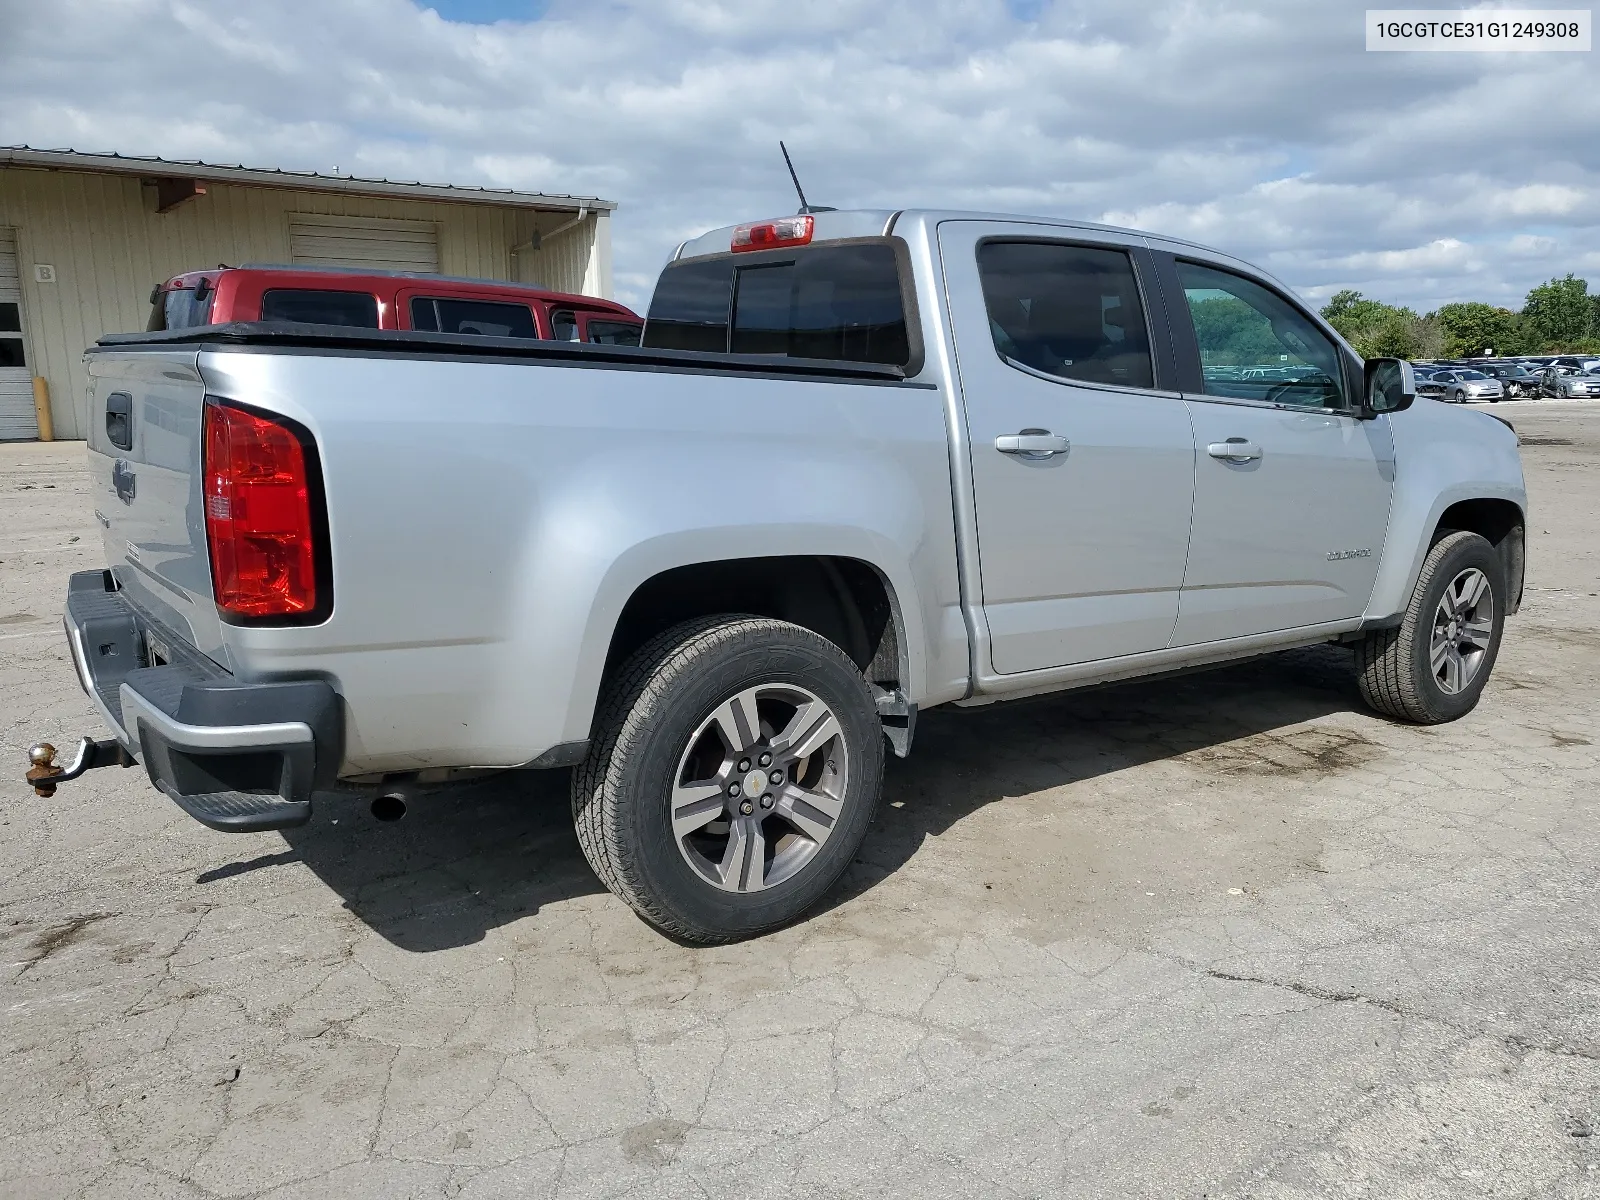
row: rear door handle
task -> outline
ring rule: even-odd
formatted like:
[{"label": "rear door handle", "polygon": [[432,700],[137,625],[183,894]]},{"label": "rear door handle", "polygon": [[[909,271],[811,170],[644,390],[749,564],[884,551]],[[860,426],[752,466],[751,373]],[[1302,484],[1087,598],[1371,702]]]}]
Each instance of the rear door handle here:
[{"label": "rear door handle", "polygon": [[1211,457],[1237,462],[1242,462],[1261,459],[1263,455],[1261,447],[1243,438],[1231,438],[1226,441],[1208,444],[1207,451]]},{"label": "rear door handle", "polygon": [[1067,452],[1070,447],[1069,439],[1042,429],[1026,429],[1015,435],[1003,435],[995,438],[995,448],[1002,453],[1044,458]]}]

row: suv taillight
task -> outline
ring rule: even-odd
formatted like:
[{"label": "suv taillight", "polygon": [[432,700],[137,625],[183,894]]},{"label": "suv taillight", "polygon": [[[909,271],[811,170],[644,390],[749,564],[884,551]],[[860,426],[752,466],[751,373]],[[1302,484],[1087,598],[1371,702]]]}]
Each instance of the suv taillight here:
[{"label": "suv taillight", "polygon": [[246,619],[308,616],[318,610],[318,522],[313,511],[313,483],[306,449],[295,431],[275,421],[214,401],[206,402],[204,421],[204,507],[215,602],[225,613]]}]

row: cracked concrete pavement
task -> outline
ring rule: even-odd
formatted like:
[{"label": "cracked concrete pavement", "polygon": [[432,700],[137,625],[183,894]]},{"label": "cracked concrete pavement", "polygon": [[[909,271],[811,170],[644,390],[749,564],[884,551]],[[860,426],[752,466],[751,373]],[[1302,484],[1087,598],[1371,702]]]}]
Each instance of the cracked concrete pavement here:
[{"label": "cracked concrete pavement", "polygon": [[810,920],[761,941],[701,951],[663,940],[599,887],[577,851],[560,775],[515,775],[425,798],[402,824],[380,824],[355,802],[324,804],[312,825],[285,835],[222,836],[193,823],[132,772],[99,771],[41,801],[20,782],[29,741],[101,732],[67,660],[58,618],[67,572],[101,565],[79,445],[0,447],[0,756],[0,1013],[0,1197],[440,1197],[1230,1197],[1600,1197],[1600,968],[1597,964],[1600,611],[1600,406],[1505,405],[1523,435],[1534,510],[1528,598],[1478,712],[1435,730],[1392,725],[1359,708],[1345,650],[1317,647],[1197,676],[925,717],[912,760],[891,763],[882,818],[839,891]]}]

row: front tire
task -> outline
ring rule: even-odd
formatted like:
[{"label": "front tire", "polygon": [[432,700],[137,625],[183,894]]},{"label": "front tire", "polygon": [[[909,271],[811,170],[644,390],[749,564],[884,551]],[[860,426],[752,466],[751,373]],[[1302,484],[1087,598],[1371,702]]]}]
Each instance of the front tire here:
[{"label": "front tire", "polygon": [[588,756],[573,774],[572,801],[580,846],[601,881],[649,924],[683,941],[710,945],[758,935],[792,922],[819,901],[849,865],[871,825],[881,790],[884,740],[871,692],[857,666],[833,643],[795,624],[757,617],[721,616],[690,621],[658,636],[630,657],[608,682],[596,714],[596,736]]},{"label": "front tire", "polygon": [[1463,531],[1447,534],[1432,547],[1424,562],[1410,602],[1399,627],[1371,632],[1357,647],[1358,682],[1363,700],[1375,710],[1392,718],[1423,724],[1439,724],[1457,719],[1476,707],[1497,657],[1504,626],[1507,592],[1501,559],[1489,542],[1477,534]]}]

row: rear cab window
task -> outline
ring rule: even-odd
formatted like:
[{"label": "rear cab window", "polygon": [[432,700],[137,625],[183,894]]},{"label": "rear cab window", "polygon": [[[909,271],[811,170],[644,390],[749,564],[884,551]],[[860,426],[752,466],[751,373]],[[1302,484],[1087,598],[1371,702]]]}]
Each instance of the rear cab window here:
[{"label": "rear cab window", "polygon": [[175,330],[210,325],[215,289],[208,284],[205,288],[189,287],[165,289],[158,292],[152,305],[152,311],[146,328],[150,331]]},{"label": "rear cab window", "polygon": [[316,289],[269,289],[262,294],[260,319],[264,322],[305,323],[379,329],[379,314],[377,298],[369,292],[360,292]]},{"label": "rear cab window", "polygon": [[907,286],[910,276],[901,239],[865,238],[817,243],[792,249],[708,256],[670,264],[662,273],[650,305],[641,344],[653,348],[879,363],[903,367],[910,375],[921,365],[916,324]]}]

